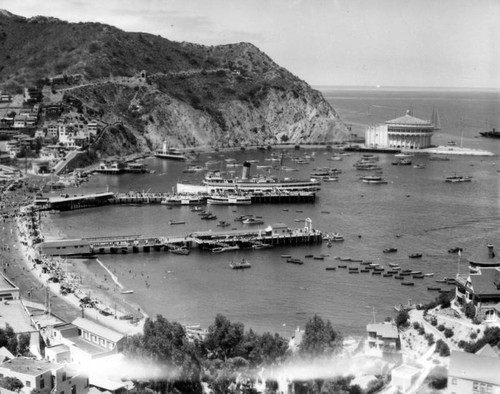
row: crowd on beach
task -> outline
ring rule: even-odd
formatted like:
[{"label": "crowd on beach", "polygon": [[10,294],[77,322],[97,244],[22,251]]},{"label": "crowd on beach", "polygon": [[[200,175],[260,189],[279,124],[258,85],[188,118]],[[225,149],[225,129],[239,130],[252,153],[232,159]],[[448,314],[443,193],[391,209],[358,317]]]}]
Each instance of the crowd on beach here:
[{"label": "crowd on beach", "polygon": [[[48,214],[33,204],[33,197],[37,189],[35,180],[23,178],[10,182],[1,188],[0,199],[0,217],[4,224],[2,231],[3,244],[0,253],[2,257],[3,273],[10,279],[15,271],[10,267],[16,265],[17,270],[21,269],[24,275],[32,274],[40,284],[38,288],[20,289],[31,299],[32,291],[50,288],[53,293],[68,296],[67,300],[77,308],[91,308],[101,315],[107,316],[112,315],[113,309],[96,297],[92,297],[81,289],[82,279],[80,275],[74,272],[67,272],[67,259],[57,256],[49,256],[42,254],[39,247],[44,238],[41,229],[42,216]],[[22,261],[17,261],[12,256],[10,248],[14,246],[17,238]],[[132,319],[125,313],[117,311],[114,307],[115,315],[120,319]]]}]

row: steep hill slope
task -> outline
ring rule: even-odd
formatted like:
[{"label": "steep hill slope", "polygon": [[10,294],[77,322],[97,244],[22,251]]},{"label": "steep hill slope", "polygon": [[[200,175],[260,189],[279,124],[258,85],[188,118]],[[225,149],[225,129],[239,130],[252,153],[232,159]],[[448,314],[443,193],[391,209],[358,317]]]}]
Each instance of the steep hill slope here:
[{"label": "steep hill slope", "polygon": [[[121,122],[124,134],[120,134],[114,127],[112,135],[101,138],[101,145],[97,149],[109,153],[126,153],[134,149],[147,150],[157,148],[165,138],[173,145],[186,147],[203,145],[220,146],[233,146],[281,142],[328,142],[344,140],[347,136],[347,129],[321,94],[283,68],[279,66],[252,44],[246,43],[212,46],[173,42],[161,37],[143,33],[128,33],[107,25],[92,23],[73,24],[47,17],[22,18],[2,10],[0,14],[0,84],[6,89],[12,91],[36,82],[43,84],[47,77],[63,74],[82,74],[84,79],[80,86],[64,90],[64,100],[70,104],[79,103],[78,110],[109,124]],[[133,78],[142,70],[146,70],[147,78]],[[131,143],[122,143],[124,138]]]}]

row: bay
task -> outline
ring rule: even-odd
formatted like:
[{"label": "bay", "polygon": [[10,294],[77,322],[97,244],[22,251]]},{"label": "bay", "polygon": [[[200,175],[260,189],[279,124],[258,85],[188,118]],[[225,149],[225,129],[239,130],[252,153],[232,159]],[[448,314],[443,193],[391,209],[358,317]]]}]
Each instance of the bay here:
[{"label": "bay", "polygon": [[[198,249],[187,256],[159,253],[100,256],[101,260],[115,272],[123,285],[134,290],[127,298],[141,305],[150,316],[161,314],[168,319],[190,324],[198,323],[205,327],[212,323],[216,314],[221,313],[260,332],[271,331],[290,336],[297,326],[303,327],[312,314],[320,315],[346,334],[361,335],[374,316],[378,322],[394,313],[393,306],[411,300],[417,303],[431,301],[438,294],[427,291],[427,286],[436,286],[435,279],[467,271],[467,259],[485,238],[495,243],[499,235],[498,157],[451,157],[450,161],[437,162],[418,155],[413,158],[413,164],[426,164],[424,169],[391,165],[394,155],[378,154],[388,185],[367,185],[358,180],[362,174],[352,166],[361,154],[352,154],[341,161],[327,161],[333,153],[325,150],[304,148],[298,151],[288,150],[294,156],[315,153],[315,160],[307,165],[297,165],[290,161],[283,163],[300,171],[281,174],[299,178],[308,177],[313,168],[327,166],[343,170],[338,182],[324,183],[315,204],[254,205],[243,207],[210,207],[220,220],[228,220],[234,228],[244,228],[243,224],[234,221],[235,217],[248,213],[264,217],[265,225],[281,221],[292,227],[302,227],[304,222],[294,221],[310,217],[316,229],[344,234],[345,241],[328,248],[327,244],[259,250],[243,250],[216,255]],[[359,136],[365,126],[401,116],[411,107],[417,117],[429,119],[434,105],[438,108],[443,128],[433,136],[433,143],[437,145],[453,140],[469,148],[486,149],[500,154],[500,141],[477,137],[479,132],[498,126],[500,99],[498,92],[460,91],[392,91],[321,88],[324,96]],[[43,228],[47,236],[63,238],[134,234],[161,236],[185,235],[198,230],[219,231],[215,221],[204,221],[187,207],[168,208],[157,205],[139,206],[111,206],[62,213],[45,218]],[[203,174],[184,174],[187,164],[152,158],[145,161],[154,174],[112,176],[96,175],[75,193],[109,189],[113,191],[144,190],[167,192],[180,180],[199,183]],[[434,277],[414,280],[415,287],[402,286],[399,280],[366,274],[349,274],[344,268],[326,272],[325,267],[339,265],[335,256],[369,260],[384,266],[397,262],[404,268],[434,273]],[[260,164],[271,164],[266,159],[274,150],[199,155],[200,165],[209,160],[220,161],[212,167],[220,169],[224,158],[234,158],[240,163],[248,159],[258,159]],[[444,176],[455,174],[474,177],[471,183],[449,184],[444,182]],[[244,257],[253,264],[250,270],[230,270],[229,262]],[[284,263],[281,254],[288,254],[306,261],[302,266]],[[457,255],[447,253],[448,248],[460,245],[464,250],[460,264]],[[326,260],[312,260],[304,256],[327,254]],[[388,247],[398,248],[397,254],[383,254],[382,250]],[[408,253],[422,252],[422,259],[408,259]],[[185,225],[169,226],[168,220],[186,221]],[[252,166],[252,173],[266,172]],[[241,173],[241,167],[227,169]]]}]

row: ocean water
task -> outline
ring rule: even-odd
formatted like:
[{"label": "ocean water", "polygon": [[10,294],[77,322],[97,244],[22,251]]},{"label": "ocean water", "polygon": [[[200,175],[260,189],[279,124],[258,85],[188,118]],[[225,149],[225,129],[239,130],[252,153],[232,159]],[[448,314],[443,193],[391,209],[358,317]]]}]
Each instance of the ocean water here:
[{"label": "ocean water", "polygon": [[[338,182],[324,183],[315,204],[256,205],[243,207],[210,207],[219,219],[231,221],[234,228],[244,228],[243,224],[233,221],[236,216],[248,213],[262,216],[266,223],[283,222],[292,227],[302,227],[300,219],[311,218],[314,227],[324,231],[342,233],[346,241],[328,248],[326,243],[314,246],[286,247],[255,251],[243,250],[216,255],[196,250],[188,256],[179,256],[162,252],[139,254],[101,256],[100,260],[113,270],[126,288],[134,289],[134,293],[124,296],[141,305],[152,316],[159,314],[182,323],[211,325],[217,312],[258,331],[270,331],[288,335],[298,326],[303,327],[312,314],[320,314],[345,334],[363,335],[367,323],[375,318],[380,321],[394,313],[393,306],[411,300],[418,303],[432,300],[438,293],[426,291],[427,286],[436,286],[435,280],[467,270],[467,257],[474,253],[485,238],[495,244],[500,233],[499,172],[498,157],[453,157],[447,162],[430,161],[424,156],[414,156],[413,163],[427,164],[424,169],[391,165],[393,155],[378,154],[388,185],[370,185],[360,182],[361,173],[352,166],[361,155],[352,153],[341,161],[327,161],[332,152],[302,149],[292,155],[315,152],[315,161],[307,165],[283,164],[300,169],[283,175],[304,178],[316,167],[325,166],[337,167],[343,171]],[[411,107],[416,117],[430,118],[433,107],[437,107],[443,128],[433,136],[433,143],[440,144],[453,140],[465,147],[491,150],[500,154],[500,141],[477,137],[481,131],[500,126],[500,94],[496,92],[460,91],[389,91],[322,88],[325,97],[360,136],[364,126],[402,116]],[[219,230],[215,221],[203,221],[187,207],[143,206],[108,206],[47,216],[43,225],[49,236],[65,238],[127,234],[160,235],[185,235],[197,230]],[[184,174],[185,163],[151,159],[145,161],[155,174],[114,176],[96,175],[83,187],[88,191],[109,189],[120,191],[137,190],[170,191],[178,180],[198,183],[204,174]],[[339,266],[336,256],[366,259],[385,266],[395,261],[405,268],[434,273],[434,277],[414,280],[415,287],[403,286],[399,280],[366,274],[349,274],[344,268],[326,272],[326,266]],[[270,153],[258,151],[200,155],[200,162],[233,157],[241,163],[244,159],[258,159],[262,165]],[[244,271],[231,270],[228,263],[242,257],[252,262],[252,268]],[[474,177],[471,183],[449,184],[444,182],[444,176],[455,174]],[[304,265],[285,264],[282,253],[305,259]],[[453,246],[464,247],[462,258],[446,252]],[[324,261],[306,259],[305,254],[328,254]],[[383,254],[382,250],[388,247],[398,248],[397,254]],[[408,253],[422,252],[422,259],[408,259]],[[170,226],[169,219],[186,221],[185,225]],[[238,174],[242,168],[233,168]],[[343,263],[356,266],[360,263]]]}]

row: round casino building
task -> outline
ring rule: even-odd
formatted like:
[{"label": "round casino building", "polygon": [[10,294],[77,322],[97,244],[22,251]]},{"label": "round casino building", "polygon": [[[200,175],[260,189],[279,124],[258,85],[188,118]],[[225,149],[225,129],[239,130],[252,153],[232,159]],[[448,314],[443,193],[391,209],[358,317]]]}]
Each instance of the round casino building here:
[{"label": "round casino building", "polygon": [[365,131],[365,147],[370,148],[375,148],[412,149],[423,149],[431,146],[431,138],[435,129],[431,121],[419,119],[411,115],[411,111],[407,111],[406,115],[392,120],[387,121],[383,124],[370,127]]}]

